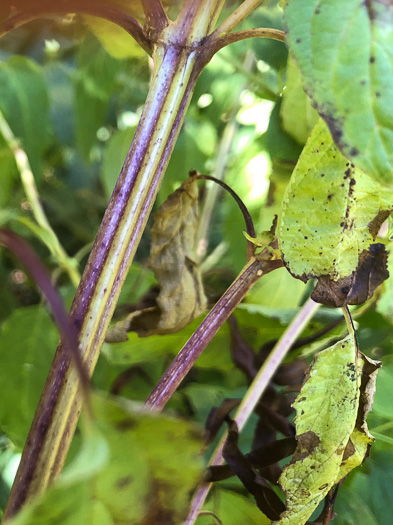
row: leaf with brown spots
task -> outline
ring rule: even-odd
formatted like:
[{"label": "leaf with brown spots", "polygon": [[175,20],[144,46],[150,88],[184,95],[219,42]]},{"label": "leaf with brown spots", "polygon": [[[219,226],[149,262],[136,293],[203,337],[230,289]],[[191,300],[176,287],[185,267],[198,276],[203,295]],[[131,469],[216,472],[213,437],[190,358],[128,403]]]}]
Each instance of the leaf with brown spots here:
[{"label": "leaf with brown spots", "polygon": [[286,495],[286,509],[275,525],[303,525],[337,480],[345,452],[350,438],[353,434],[358,414],[361,379],[361,372],[358,368],[357,347],[353,333],[346,338],[317,355],[306,376],[306,380],[294,405],[298,414],[295,419],[298,445],[292,460],[284,469],[279,481]]},{"label": "leaf with brown spots", "polygon": [[389,275],[386,268],[387,254],[382,244],[372,244],[382,223],[390,214],[393,208],[393,192],[381,186],[346,160],[334,145],[325,123],[321,119],[314,129],[300,157],[284,196],[278,228],[278,242],[287,268],[292,275],[304,281],[315,277],[320,280],[313,295],[313,300],[332,306],[342,306],[348,304],[361,304],[370,297],[375,289]]}]

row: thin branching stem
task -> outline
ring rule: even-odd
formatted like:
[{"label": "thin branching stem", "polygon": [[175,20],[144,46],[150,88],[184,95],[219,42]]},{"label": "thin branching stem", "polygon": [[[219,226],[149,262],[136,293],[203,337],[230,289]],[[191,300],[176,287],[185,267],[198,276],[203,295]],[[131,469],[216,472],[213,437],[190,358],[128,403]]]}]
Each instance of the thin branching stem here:
[{"label": "thin branching stem", "polygon": [[169,20],[164,10],[161,0],[141,0],[142,5],[145,15],[145,28],[148,34],[154,39],[161,33],[163,29],[169,25]]},{"label": "thin branching stem", "polygon": [[229,33],[238,26],[244,20],[261,4],[263,0],[245,0],[227,19],[223,21],[221,25],[213,32],[211,36],[215,38],[223,36]]},{"label": "thin branching stem", "polygon": [[[26,197],[31,207],[32,213],[38,225],[46,234],[42,239],[61,268],[67,272],[73,285],[77,287],[80,280],[80,275],[78,271],[78,264],[77,260],[68,256],[51,226],[48,220],[40,200],[38,191],[28,158],[25,152],[16,139],[9,125],[0,110],[0,131],[14,155],[15,161],[20,174]],[[20,221],[28,227],[31,227],[29,222],[25,222],[21,216]]]},{"label": "thin branching stem", "polygon": [[[287,328],[271,352],[252,383],[238,408],[234,418],[238,426],[239,432],[242,430],[263,394],[271,379],[277,370],[285,356],[295,341],[319,307],[321,305],[309,299],[304,305]],[[204,483],[197,491],[194,497],[189,515],[183,525],[192,525],[196,520],[211,487],[211,483]],[[227,435],[225,432],[216,448],[208,465],[220,465],[223,461],[222,453]]]},{"label": "thin branching stem", "polygon": [[136,41],[148,54],[152,55],[152,43],[146,35],[141,25],[136,19],[117,8],[109,5],[98,0],[65,0],[56,2],[40,2],[5,20],[0,26],[0,37],[17,28],[40,17],[62,14],[75,13],[90,15],[102,18],[114,23],[121,27],[131,35]]},{"label": "thin branching stem", "polygon": [[66,313],[62,298],[51,282],[51,280],[44,266],[38,256],[28,244],[15,233],[6,229],[0,229],[0,243],[10,250],[26,268],[45,297],[51,309],[52,313],[63,339],[65,347],[69,354],[74,360],[82,387],[82,391],[87,402],[88,400],[88,413],[92,416],[91,406],[89,399],[89,377],[79,352],[77,334],[75,328],[70,321]]},{"label": "thin branching stem", "polygon": [[285,33],[280,30],[269,28],[254,28],[252,29],[239,31],[214,39],[212,46],[215,52],[216,52],[224,47],[233,43],[252,38],[267,38],[282,42],[285,42]]},{"label": "thin branching stem", "polygon": [[162,410],[208,344],[249,290],[259,279],[263,275],[282,265],[281,259],[273,262],[253,257],[247,264],[236,279],[212,309],[198,328],[183,347],[163,376],[147,400],[145,404],[155,410]]}]

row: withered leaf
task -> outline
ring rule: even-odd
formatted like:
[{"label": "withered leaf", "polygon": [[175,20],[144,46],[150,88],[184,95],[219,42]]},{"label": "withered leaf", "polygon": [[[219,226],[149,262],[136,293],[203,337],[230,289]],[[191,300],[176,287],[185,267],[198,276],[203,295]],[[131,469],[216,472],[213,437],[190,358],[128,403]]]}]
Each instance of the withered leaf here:
[{"label": "withered leaf", "polygon": [[254,469],[251,463],[247,457],[243,455],[238,446],[238,429],[235,421],[229,421],[228,437],[223,450],[223,456],[232,470],[239,478],[248,491],[254,496],[258,507],[265,515],[271,519],[277,519],[281,512],[283,512],[285,507],[281,500],[269,485]]},{"label": "withered leaf", "polygon": [[311,296],[314,301],[330,306],[337,307],[341,307],[347,305],[358,305],[363,303],[370,298],[377,287],[390,276],[387,267],[387,260],[388,254],[384,244],[380,243],[370,244],[369,249],[362,252],[359,258],[359,264],[356,270],[351,275],[338,279],[336,282],[327,275],[319,277],[317,284]]},{"label": "withered leaf", "polygon": [[130,314],[124,321],[116,324],[108,334],[106,341],[114,342],[114,336],[120,341],[124,340],[127,331],[136,331],[139,336],[160,335],[178,332],[204,311],[207,304],[202,282],[200,267],[192,258],[193,249],[198,225],[198,194],[197,179],[191,177],[167,199],[156,213],[151,231],[151,247],[149,263],[159,284],[160,288],[156,306]]}]

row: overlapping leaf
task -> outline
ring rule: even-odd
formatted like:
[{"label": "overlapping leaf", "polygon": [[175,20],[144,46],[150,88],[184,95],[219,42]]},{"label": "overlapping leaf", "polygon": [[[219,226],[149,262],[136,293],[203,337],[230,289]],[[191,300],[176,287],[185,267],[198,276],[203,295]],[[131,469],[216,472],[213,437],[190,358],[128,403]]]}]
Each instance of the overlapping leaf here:
[{"label": "overlapping leaf", "polygon": [[333,306],[341,306],[345,304],[359,304],[365,301],[379,284],[388,276],[386,265],[387,255],[383,244],[372,244],[382,223],[389,215],[393,208],[393,192],[381,186],[346,160],[334,145],[325,123],[321,119],[314,129],[298,162],[284,196],[278,227],[279,246],[283,254],[286,266],[293,276],[305,281],[313,277],[319,277],[319,282],[313,296],[316,301]]},{"label": "overlapping leaf", "polygon": [[373,439],[368,432],[365,417],[371,407],[375,382],[375,372],[380,364],[370,360],[358,352],[354,336],[350,334],[347,338],[318,354],[306,377],[306,380],[294,405],[297,411],[296,422],[298,446],[291,461],[285,468],[279,481],[286,494],[286,510],[275,525],[303,525],[334,484],[363,461],[369,444]]},{"label": "overlapping leaf", "polygon": [[201,478],[202,471],[199,453],[201,445],[201,435],[196,427],[184,421],[150,413],[142,413],[139,407],[109,399],[105,396],[96,395],[93,400],[98,426],[88,438],[79,455],[60,479],[46,494],[36,499],[21,512],[9,525],[59,525],[91,524],[102,525],[151,524],[155,523],[176,524],[181,522],[186,516],[191,491]]},{"label": "overlapping leaf", "polygon": [[318,114],[312,107],[309,99],[303,89],[301,76],[298,67],[290,55],[288,58],[286,74],[286,87],[283,93],[282,104],[280,110],[280,115],[283,125],[285,131],[301,144],[305,143],[311,130],[314,126],[318,118]]},{"label": "overlapping leaf", "polygon": [[393,94],[393,3],[384,1],[370,0],[363,2],[356,0],[289,0],[285,12],[287,28],[287,40],[290,49],[303,75],[304,87],[312,100],[314,106],[328,125],[336,144],[347,158],[351,159],[359,168],[385,182],[392,182],[393,160],[393,115],[391,111],[391,102]]}]

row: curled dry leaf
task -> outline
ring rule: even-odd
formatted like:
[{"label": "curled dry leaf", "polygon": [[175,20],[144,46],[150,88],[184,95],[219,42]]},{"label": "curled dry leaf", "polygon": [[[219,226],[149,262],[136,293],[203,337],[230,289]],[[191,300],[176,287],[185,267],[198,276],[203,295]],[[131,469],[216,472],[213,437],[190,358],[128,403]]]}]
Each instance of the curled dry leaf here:
[{"label": "curled dry leaf", "polygon": [[373,243],[380,227],[393,210],[393,191],[380,185],[347,161],[335,146],[324,122],[320,120],[314,129],[301,155],[285,194],[278,229],[278,240],[286,267],[293,276],[305,281],[315,277],[320,279],[311,298],[317,302],[337,307],[349,304],[361,304],[371,296],[376,287],[388,277],[387,256],[384,245]]},{"label": "curled dry leaf", "polygon": [[306,380],[294,405],[298,414],[295,419],[298,445],[292,460],[284,469],[279,481],[286,495],[286,510],[274,525],[303,525],[334,484],[339,481],[364,460],[370,444],[374,440],[368,431],[365,419],[371,407],[375,388],[376,372],[381,363],[370,360],[358,351],[354,335],[350,334],[346,338],[320,353],[316,357],[306,376]]},{"label": "curled dry leaf", "polygon": [[132,313],[124,321],[117,323],[108,333],[106,342],[126,341],[128,331],[136,331],[139,336],[159,335],[174,333],[182,329],[205,310],[207,303],[203,287],[200,268],[198,264],[192,260],[192,255],[198,223],[198,190],[196,178],[190,178],[167,199],[154,216],[154,221],[151,231],[151,239],[150,265],[160,286],[160,290],[156,306]]}]

